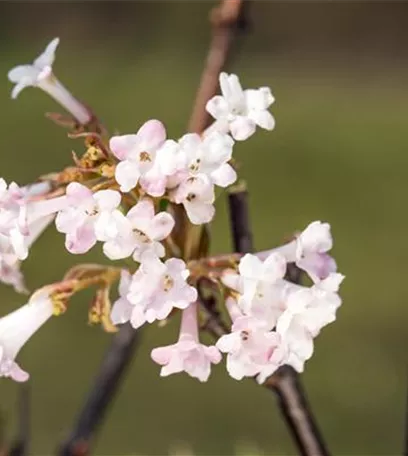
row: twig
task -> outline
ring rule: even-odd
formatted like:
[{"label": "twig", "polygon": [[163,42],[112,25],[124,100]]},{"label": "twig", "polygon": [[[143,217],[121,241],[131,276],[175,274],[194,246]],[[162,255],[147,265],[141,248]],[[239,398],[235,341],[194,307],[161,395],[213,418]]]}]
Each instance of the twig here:
[{"label": "twig", "polygon": [[211,98],[217,93],[219,75],[226,65],[227,61],[231,54],[232,46],[236,33],[241,30],[244,30],[247,25],[246,13],[247,5],[247,1],[241,0],[222,0],[219,6],[215,7],[211,12],[210,19],[212,26],[212,39],[196,97],[192,114],[189,122],[188,131],[198,133],[202,133],[210,123],[211,119],[205,108],[208,101]]},{"label": "twig", "polygon": [[[301,455],[306,456],[325,456],[329,454],[317,425],[311,409],[308,403],[298,375],[292,367],[288,366],[284,366],[263,385],[277,394],[280,410],[285,419],[287,425]],[[244,191],[232,192],[229,196],[230,218],[234,241],[234,249],[238,252],[243,253],[253,250],[252,243],[252,233],[249,225],[248,212],[248,192]]]},{"label": "twig", "polygon": [[10,448],[8,452],[8,456],[25,456],[29,454],[30,425],[30,387],[29,383],[24,383],[19,385],[18,396],[18,429],[17,436]]},{"label": "twig", "polygon": [[108,407],[116,393],[121,382],[124,377],[125,372],[134,354],[135,349],[138,344],[139,334],[129,323],[122,325],[119,331],[113,338],[112,342],[106,353],[99,372],[71,433],[67,440],[59,447],[57,453],[61,456],[84,456],[89,454],[91,442],[94,436],[96,430],[101,423]]}]

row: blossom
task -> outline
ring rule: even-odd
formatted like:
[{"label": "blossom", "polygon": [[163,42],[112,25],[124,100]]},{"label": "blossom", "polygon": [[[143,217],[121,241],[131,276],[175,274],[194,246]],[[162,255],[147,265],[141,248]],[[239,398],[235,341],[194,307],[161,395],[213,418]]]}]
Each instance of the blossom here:
[{"label": "blossom", "polygon": [[252,377],[259,374],[257,379],[259,383],[263,383],[267,377],[279,368],[285,362],[286,351],[280,335],[274,331],[269,331],[264,321],[245,315],[238,310],[238,306],[232,298],[228,298],[226,304],[233,321],[231,329],[231,333],[223,336],[217,341],[216,346],[220,351],[227,354],[227,370],[231,377],[237,380],[240,380],[245,377]]},{"label": "blossom", "polygon": [[312,356],[313,352],[313,339],[319,334],[321,329],[328,324],[334,321],[336,317],[336,312],[341,303],[341,299],[337,293],[340,284],[344,278],[342,274],[332,273],[327,278],[310,288],[303,288],[289,294],[287,301],[287,308],[281,316],[278,321],[276,330],[285,340],[288,345],[289,353],[288,363],[301,373],[304,368],[304,362]]},{"label": "blossom", "polygon": [[215,209],[213,205],[215,198],[213,184],[207,176],[203,174],[200,174],[195,177],[190,177],[179,185],[172,194],[173,201],[178,204],[183,204],[189,219],[192,223],[197,225],[207,223],[211,221],[215,213]]},{"label": "blossom", "polygon": [[[293,241],[281,247],[271,250],[278,252],[285,257],[287,262],[295,262],[298,267],[308,273],[312,280],[316,282],[327,277],[331,273],[335,272],[337,268],[335,260],[327,253],[333,247],[333,241],[329,224],[318,221],[314,221],[308,225],[304,231]],[[271,251],[259,253],[258,257],[262,258],[270,253]]]},{"label": "blossom", "polygon": [[14,100],[24,88],[31,86],[41,88],[63,106],[82,124],[87,124],[91,119],[91,115],[88,109],[79,102],[58,80],[54,75],[52,70],[52,66],[54,62],[56,49],[59,43],[59,38],[54,38],[47,46],[43,53],[30,64],[22,65],[15,67],[8,72],[8,79],[15,84],[11,95]]},{"label": "blossom", "polygon": [[112,137],[109,142],[110,148],[113,153],[120,161],[115,170],[115,177],[120,186],[121,191],[127,192],[134,188],[138,183],[140,178],[146,176],[148,172],[152,170],[154,165],[156,152],[166,139],[166,133],[164,125],[159,120],[149,120],[140,128],[136,134],[131,134]]},{"label": "blossom", "polygon": [[211,370],[211,364],[218,364],[221,360],[221,355],[218,349],[214,346],[205,346],[199,342],[197,315],[197,303],[193,302],[182,313],[182,319],[178,343],[163,347],[159,347],[152,350],[151,355],[152,359],[158,364],[163,366],[160,373],[161,376],[166,376],[184,371],[189,375],[203,382],[208,380]]},{"label": "blossom", "polygon": [[15,359],[22,347],[27,341],[53,314],[53,305],[48,295],[42,293],[37,295],[32,296],[28,303],[11,313],[0,319],[0,377],[9,377],[18,382],[24,382],[29,378],[29,374],[20,368]]},{"label": "blossom", "polygon": [[94,246],[98,238],[103,241],[114,236],[117,230],[115,220],[119,213],[117,209],[120,204],[121,196],[119,192],[112,190],[102,190],[93,194],[91,190],[79,183],[73,182],[66,188],[66,193],[68,206],[58,212],[56,219],[56,227],[59,232],[66,234],[65,246],[69,252],[76,254],[84,253]]},{"label": "blossom", "polygon": [[131,304],[127,299],[127,295],[132,278],[131,274],[127,270],[123,269],[121,272],[121,277],[119,285],[119,298],[114,302],[110,316],[112,323],[116,325],[125,323],[132,319],[132,312],[138,310],[139,308]]},{"label": "blossom", "polygon": [[272,253],[263,262],[254,255],[250,254],[244,255],[239,264],[239,274],[233,274],[229,273],[223,276],[223,283],[241,293],[238,303],[244,313],[266,323],[270,330],[276,325],[277,320],[285,308],[285,294],[287,289],[288,283],[283,280],[286,270],[286,262],[283,256],[278,253]]},{"label": "blossom", "polygon": [[134,260],[140,262],[142,253],[147,251],[151,251],[159,257],[163,257],[165,253],[163,245],[159,242],[167,237],[170,233],[174,226],[174,219],[169,213],[161,212],[155,215],[154,209],[154,205],[151,199],[146,198],[141,200],[128,212],[126,216],[122,215],[117,217],[117,225],[118,231],[112,239],[107,241],[104,245],[104,253],[111,259],[116,259],[125,258],[133,254]]},{"label": "blossom", "polygon": [[253,89],[243,90],[238,78],[235,74],[231,74],[221,73],[219,78],[222,95],[215,96],[207,102],[206,109],[216,120],[215,125],[208,130],[230,131],[234,139],[239,140],[244,140],[250,137],[255,131],[257,125],[262,128],[269,130],[273,129],[275,125],[274,118],[267,110],[274,101],[274,97],[268,87],[262,87],[255,90]]},{"label": "blossom", "polygon": [[222,187],[226,187],[236,181],[237,176],[235,171],[229,163],[227,162],[231,160],[234,142],[232,138],[228,135],[216,131],[202,138],[197,134],[186,134],[179,140],[180,148],[185,155],[187,168],[191,176],[196,176],[204,173],[209,178],[212,183]]},{"label": "blossom", "polygon": [[141,264],[139,268],[133,276],[126,299],[136,308],[132,313],[131,323],[136,328],[141,326],[146,322],[151,323],[156,320],[162,320],[168,317],[173,308],[184,309],[197,299],[197,290],[186,282],[189,272],[184,261],[180,259],[172,258],[163,263],[151,252],[145,252],[141,257]]}]

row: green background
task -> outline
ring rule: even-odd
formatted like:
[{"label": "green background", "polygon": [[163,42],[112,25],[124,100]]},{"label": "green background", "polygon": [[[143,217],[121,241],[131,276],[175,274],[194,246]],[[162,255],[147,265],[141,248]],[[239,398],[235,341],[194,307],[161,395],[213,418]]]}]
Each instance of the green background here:
[{"label": "green background", "polygon": [[[321,428],[334,455],[388,455],[402,453],[406,388],[408,295],[406,284],[408,171],[408,121],[406,3],[290,3],[256,2],[252,5],[252,25],[248,37],[243,40],[232,66],[246,87],[270,86],[277,100],[271,109],[278,123],[274,132],[258,132],[252,139],[236,145],[235,154],[249,187],[252,222],[257,250],[279,245],[284,237],[318,219],[330,222],[335,240],[334,255],[346,278],[341,292],[344,302],[335,324],[325,329],[316,341],[315,352],[302,377]],[[54,72],[74,93],[92,106],[111,131],[133,132],[149,117],[164,120],[171,138],[184,134],[209,39],[207,15],[214,2],[89,3],[7,3],[0,5],[0,75],[0,120],[1,176],[24,185],[39,175],[70,164],[70,150],[83,151],[81,142],[67,139],[66,134],[43,117],[43,112],[60,109],[39,90],[28,89],[15,101],[10,100],[6,72],[14,65],[31,61],[53,36],[62,37]],[[167,328],[147,327],[143,334],[143,344],[99,434],[96,449],[98,455],[146,454],[160,455],[185,447],[197,454],[230,455],[245,444],[264,454],[286,455],[295,453],[271,393],[249,381],[237,382],[227,376],[223,364],[214,368],[210,381],[204,385],[183,375],[160,379],[158,367],[148,358],[151,348],[175,341],[178,323],[174,320]],[[86,323],[88,294],[74,299],[67,314],[48,323],[23,350],[18,360],[31,374],[32,404],[32,454],[50,454],[67,433],[81,405],[111,337]],[[66,268],[78,261],[103,260],[99,249],[81,259],[64,252],[62,235],[50,229],[35,245],[24,267],[30,289],[61,279]],[[0,381],[0,410],[7,438],[15,431],[17,386],[8,380]],[[212,252],[228,252],[231,246],[224,194],[217,200],[217,216],[212,229]],[[25,299],[1,286],[1,315],[24,303]]]}]

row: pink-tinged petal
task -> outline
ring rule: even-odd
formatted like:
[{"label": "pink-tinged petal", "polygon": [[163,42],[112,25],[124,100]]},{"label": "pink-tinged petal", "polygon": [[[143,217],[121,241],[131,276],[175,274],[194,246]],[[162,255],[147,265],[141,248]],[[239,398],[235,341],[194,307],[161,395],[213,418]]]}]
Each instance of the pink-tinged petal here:
[{"label": "pink-tinged petal", "polygon": [[337,265],[333,257],[326,253],[309,253],[302,258],[296,261],[297,266],[307,272],[313,281],[317,282],[328,277],[332,273],[336,272],[337,268]]},{"label": "pink-tinged petal", "polygon": [[134,188],[137,184],[140,177],[140,172],[137,166],[130,161],[124,160],[117,165],[115,172],[115,179],[119,184],[122,192],[128,192]]},{"label": "pink-tinged petal", "polygon": [[242,116],[237,116],[235,120],[230,123],[230,128],[231,134],[234,139],[238,141],[242,141],[247,139],[254,134],[256,129],[256,125],[254,121],[246,117]]},{"label": "pink-tinged petal", "polygon": [[130,322],[133,328],[137,329],[146,323],[146,319],[143,310],[140,306],[134,306],[131,317]]},{"label": "pink-tinged petal", "polygon": [[19,367],[17,363],[14,362],[12,367],[11,368],[10,372],[10,376],[14,381],[19,382],[26,382],[29,378],[30,377],[28,373]]},{"label": "pink-tinged petal", "polygon": [[57,214],[55,222],[57,231],[63,233],[67,233],[75,229],[82,224],[85,223],[86,218],[85,213],[82,217],[78,213],[74,208],[69,208],[62,211]]},{"label": "pink-tinged petal", "polygon": [[140,181],[140,185],[147,194],[154,197],[159,197],[164,195],[166,188],[167,180],[166,176],[158,174],[154,167],[149,171],[145,175],[141,177]]},{"label": "pink-tinged petal", "polygon": [[121,201],[121,194],[117,191],[107,189],[109,190],[103,190],[96,192],[93,196],[97,203],[99,207],[102,211],[112,211],[120,205]]},{"label": "pink-tinged petal", "polygon": [[[167,267],[170,274],[173,275],[181,274],[182,272],[186,270],[186,264],[183,260],[176,258],[169,258],[165,263]],[[189,274],[187,274],[187,277],[184,278],[188,277]]]},{"label": "pink-tinged petal", "polygon": [[154,217],[149,228],[148,234],[151,239],[155,240],[160,241],[166,238],[171,232],[174,227],[175,222],[171,214],[165,212],[161,212]]},{"label": "pink-tinged petal", "polygon": [[218,168],[218,169],[211,173],[211,178],[214,184],[224,188],[234,183],[237,179],[237,174],[233,167],[226,163]]},{"label": "pink-tinged petal", "polygon": [[220,363],[222,359],[222,356],[218,348],[214,346],[203,346],[203,350],[207,359],[211,362],[211,363],[216,364]]},{"label": "pink-tinged petal", "polygon": [[143,219],[152,220],[154,217],[154,206],[153,201],[149,198],[144,198],[138,202],[135,206],[128,211],[126,218],[131,222],[136,224],[139,219]]},{"label": "pink-tinged petal", "polygon": [[260,127],[270,131],[274,129],[275,127],[275,120],[271,113],[270,112],[265,110],[266,111],[254,111],[249,114],[249,118],[253,120]]},{"label": "pink-tinged petal", "polygon": [[76,182],[72,182],[67,186],[66,190],[66,194],[68,198],[69,203],[74,206],[84,203],[84,200],[91,199],[93,195],[92,191],[85,186],[81,184]]},{"label": "pink-tinged petal", "polygon": [[121,275],[119,286],[119,292],[120,296],[125,297],[128,292],[132,278],[132,276],[128,270],[122,268]]},{"label": "pink-tinged petal", "polygon": [[120,160],[124,160],[127,159],[130,153],[134,147],[138,145],[138,139],[136,134],[129,134],[127,135],[115,136],[110,139],[109,144],[110,149],[115,156]]},{"label": "pink-tinged petal", "polygon": [[223,96],[217,95],[216,95],[207,102],[206,107],[207,112],[214,118],[217,119],[225,117],[228,115],[229,109],[228,104],[226,100]]},{"label": "pink-tinged petal", "polygon": [[231,353],[236,351],[239,350],[240,346],[240,342],[239,337],[236,333],[232,333],[220,337],[216,343],[215,345],[218,349],[219,350],[224,353]]},{"label": "pink-tinged petal", "polygon": [[81,254],[85,253],[91,249],[95,245],[97,241],[94,230],[93,226],[90,224],[85,224],[80,227],[73,233],[67,233],[66,238],[65,245],[67,249],[70,253],[77,254]]},{"label": "pink-tinged petal", "polygon": [[132,315],[133,306],[125,299],[119,298],[113,305],[110,317],[113,324],[117,325],[119,324],[123,324],[129,321]]},{"label": "pink-tinged petal", "polygon": [[149,152],[154,151],[163,144],[166,139],[166,131],[164,126],[162,122],[153,119],[148,121],[144,124],[141,127],[138,131],[137,134],[140,150]]},{"label": "pink-tinged petal", "polygon": [[103,247],[103,251],[107,258],[113,260],[117,260],[121,259],[126,258],[132,255],[134,248],[134,243],[130,242],[120,242],[113,240],[104,243]]},{"label": "pink-tinged petal", "polygon": [[277,252],[273,252],[266,259],[263,264],[264,272],[264,279],[268,281],[273,282],[284,277],[286,272],[287,265],[285,257]]},{"label": "pink-tinged petal", "polygon": [[263,264],[261,260],[252,254],[245,254],[240,261],[239,266],[239,271],[240,275],[246,277],[261,278],[263,271]]},{"label": "pink-tinged petal", "polygon": [[239,292],[243,292],[241,284],[242,286],[240,275],[233,272],[228,271],[223,274],[221,279],[223,284],[228,287]]},{"label": "pink-tinged petal", "polygon": [[169,363],[174,351],[173,345],[169,345],[171,346],[160,347],[153,349],[151,353],[151,357],[153,361],[160,365],[165,365]]},{"label": "pink-tinged petal", "polygon": [[191,223],[198,225],[208,223],[213,219],[215,212],[214,205],[200,202],[193,203],[185,202],[184,205],[188,216]]}]

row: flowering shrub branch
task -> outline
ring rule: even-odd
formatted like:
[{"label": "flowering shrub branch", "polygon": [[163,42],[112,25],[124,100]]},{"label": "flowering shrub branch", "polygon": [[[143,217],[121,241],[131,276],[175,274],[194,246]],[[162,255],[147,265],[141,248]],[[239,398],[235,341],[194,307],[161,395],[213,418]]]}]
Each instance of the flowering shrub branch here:
[{"label": "flowering shrub branch", "polygon": [[[234,151],[259,130],[273,131],[276,123],[269,109],[275,100],[269,88],[244,89],[237,75],[221,72],[243,4],[240,0],[223,1],[214,18],[214,38],[188,132],[177,139],[169,138],[164,124],[156,119],[149,119],[133,133],[110,136],[91,111],[74,97],[55,77],[52,68],[59,39],[54,39],[32,65],[19,66],[9,71],[9,80],[14,83],[13,99],[27,86],[38,87],[48,93],[70,113],[72,120],[53,115],[53,120],[69,128],[71,137],[85,141],[82,155],[72,154],[73,164],[63,170],[42,176],[37,183],[23,187],[0,180],[0,281],[12,285],[18,293],[26,291],[20,264],[26,259],[34,241],[54,220],[57,231],[63,235],[66,251],[79,256],[99,245],[113,266],[80,264],[69,270],[61,282],[48,285],[34,292],[26,305],[0,319],[0,375],[22,383],[30,376],[16,364],[16,357],[27,340],[54,315],[60,315],[67,310],[70,298],[77,292],[90,287],[97,287],[89,312],[89,322],[101,324],[106,331],[114,333],[121,324],[136,329],[153,323],[166,321],[181,312],[181,325],[178,340],[166,346],[153,348],[150,358],[160,366],[161,377],[184,372],[204,383],[210,377],[212,365],[220,363],[225,353],[227,371],[233,379],[255,378],[259,384],[274,385],[280,394],[279,381],[269,380],[282,366],[290,366],[298,372],[303,372],[305,363],[314,353],[314,340],[325,326],[334,321],[341,302],[338,291],[343,278],[329,253],[333,243],[329,224],[316,221],[310,224],[289,243],[264,252],[253,253],[244,183],[238,181]],[[216,191],[230,187],[230,205],[235,247],[238,253],[209,258],[208,226],[215,215]],[[293,263],[309,277],[311,285],[307,286],[287,280],[287,272]],[[205,328],[217,336],[214,345],[206,346],[200,340],[200,315],[203,311],[206,318]],[[119,298],[111,305],[110,290],[119,280]],[[229,316],[230,324],[226,324],[220,317],[223,306]],[[323,446],[312,446],[320,454],[325,454]],[[219,83],[220,94],[215,93],[215,81]],[[130,346],[135,338],[129,337],[127,341]]]}]

